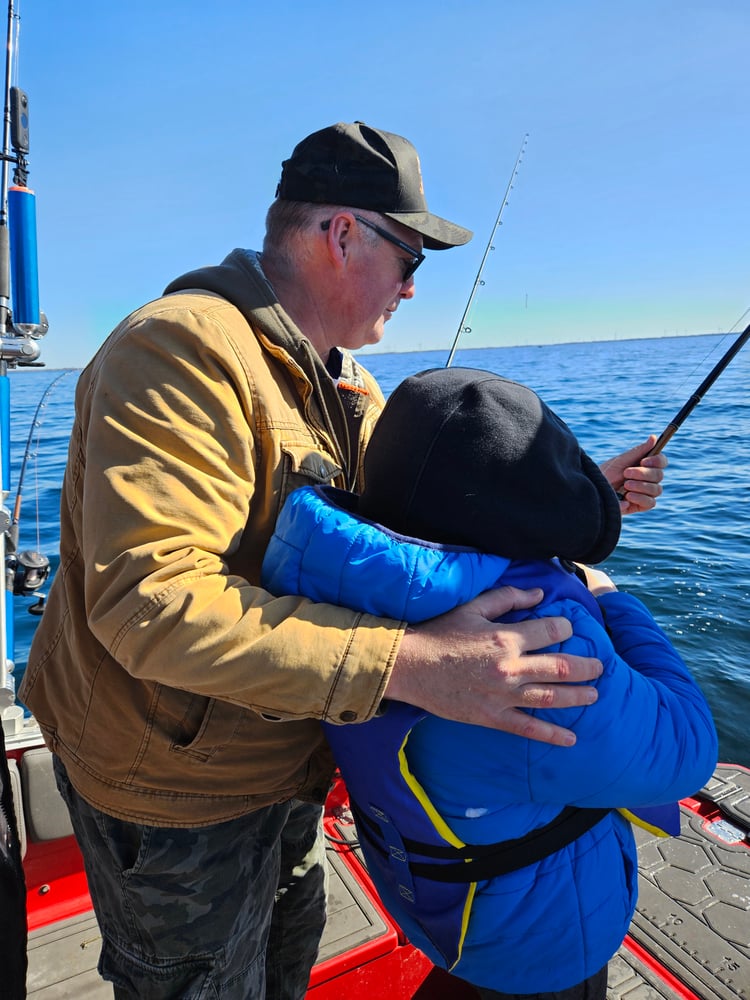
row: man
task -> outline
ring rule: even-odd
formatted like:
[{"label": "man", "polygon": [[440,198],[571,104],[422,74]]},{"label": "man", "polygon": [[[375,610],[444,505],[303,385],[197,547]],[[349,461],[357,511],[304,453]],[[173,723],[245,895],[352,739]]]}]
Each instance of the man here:
[{"label": "man", "polygon": [[[187,998],[214,991],[225,998],[303,997],[325,918],[325,868],[320,839],[320,812],[333,768],[318,722],[357,723],[372,718],[384,696],[414,703],[435,713],[569,745],[573,734],[520,712],[522,706],[590,704],[597,697],[590,686],[554,683],[593,680],[602,669],[599,660],[526,654],[570,635],[570,623],[554,618],[501,628],[492,620],[511,608],[535,605],[541,593],[499,589],[419,628],[297,598],[274,598],[259,587],[261,560],[287,493],[304,484],[329,483],[351,489],[360,485],[364,448],[384,400],[375,382],[347,352],[382,338],[385,323],[414,291],[414,274],[424,250],[465,244],[471,233],[427,211],[416,150],[402,137],[357,123],[326,128],[305,138],[284,163],[276,199],[269,211],[262,255],[235,249],[220,266],[186,274],[169,285],[164,296],[131,314],[115,329],[81,377],[61,506],[61,562],[19,692],[42,726],[81,845],[103,940],[100,970],[120,998]],[[644,458],[649,442],[614,461],[608,474],[634,508],[654,506],[665,460]]]}]

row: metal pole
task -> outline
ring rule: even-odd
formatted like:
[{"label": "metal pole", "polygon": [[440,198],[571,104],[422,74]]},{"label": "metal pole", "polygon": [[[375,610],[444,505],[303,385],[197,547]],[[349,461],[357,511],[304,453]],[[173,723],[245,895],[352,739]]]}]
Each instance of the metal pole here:
[{"label": "metal pole", "polygon": [[10,262],[7,202],[11,153],[10,148],[10,93],[13,59],[13,24],[15,15],[13,0],[8,1],[8,14],[4,92],[4,106],[2,152],[3,156],[0,166],[0,336],[4,335],[7,328],[10,303]]},{"label": "metal pole", "polygon": [[[6,361],[2,360],[0,364],[0,467],[2,479],[2,498],[0,504],[0,566],[5,582],[0,603],[0,710],[13,704],[15,699],[15,685],[12,672],[14,652],[12,606],[12,593],[7,576],[7,531],[10,525],[10,515],[5,505],[9,490],[10,413],[9,384]],[[7,198],[9,181],[10,129],[10,92],[13,50],[13,29],[14,9],[13,0],[9,0],[5,76],[3,137],[2,146],[3,157],[0,178],[0,337],[4,337],[7,329],[10,303],[10,256],[7,211]]]}]

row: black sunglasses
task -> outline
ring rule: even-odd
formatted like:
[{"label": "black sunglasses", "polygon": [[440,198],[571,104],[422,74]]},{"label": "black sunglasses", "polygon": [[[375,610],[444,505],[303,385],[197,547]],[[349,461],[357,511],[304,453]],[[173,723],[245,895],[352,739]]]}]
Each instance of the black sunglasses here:
[{"label": "black sunglasses", "polygon": [[[381,237],[407,253],[411,259],[407,261],[402,261],[404,267],[402,280],[403,284],[410,279],[420,265],[425,259],[425,255],[400,240],[383,228],[356,214],[354,218],[360,223],[376,232]],[[330,226],[331,220],[327,220],[321,223],[321,227],[325,232]]]}]

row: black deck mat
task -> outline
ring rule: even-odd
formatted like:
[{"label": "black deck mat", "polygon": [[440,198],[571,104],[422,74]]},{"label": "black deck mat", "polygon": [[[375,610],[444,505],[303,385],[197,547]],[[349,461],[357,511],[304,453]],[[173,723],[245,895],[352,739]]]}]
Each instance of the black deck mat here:
[{"label": "black deck mat", "polygon": [[[636,831],[639,857],[639,901],[629,935],[680,982],[702,1000],[750,1000],[750,843],[747,837],[750,813],[750,772],[721,765],[699,797],[720,807],[722,815],[712,822],[682,806],[682,832],[679,838],[658,838],[637,827]],[[614,992],[610,1000],[634,1000],[627,992]]]}]

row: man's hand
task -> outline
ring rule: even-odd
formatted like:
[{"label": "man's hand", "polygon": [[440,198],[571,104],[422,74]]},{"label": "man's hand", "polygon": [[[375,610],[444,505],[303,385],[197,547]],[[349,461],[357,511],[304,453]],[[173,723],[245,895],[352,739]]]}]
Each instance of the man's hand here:
[{"label": "man's hand", "polygon": [[599,697],[595,688],[572,683],[594,680],[603,672],[599,659],[553,653],[528,655],[532,651],[559,643],[572,635],[571,623],[560,617],[540,618],[513,624],[499,624],[494,620],[511,610],[531,608],[543,597],[540,589],[526,591],[506,587],[485,593],[447,614],[415,626],[409,626],[402,640],[384,696],[416,705],[444,718],[481,725],[564,747],[575,744],[575,735],[571,731],[530,716],[519,708],[559,708],[592,704]]},{"label": "man's hand", "polygon": [[614,458],[601,464],[601,470],[613,488],[625,496],[621,503],[621,513],[626,514],[653,509],[662,491],[661,483],[664,477],[664,470],[668,464],[666,456],[662,453],[650,456],[648,454],[658,439],[652,434],[645,442]]}]

